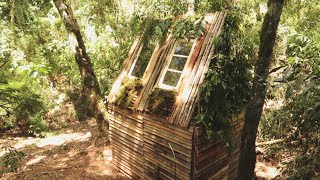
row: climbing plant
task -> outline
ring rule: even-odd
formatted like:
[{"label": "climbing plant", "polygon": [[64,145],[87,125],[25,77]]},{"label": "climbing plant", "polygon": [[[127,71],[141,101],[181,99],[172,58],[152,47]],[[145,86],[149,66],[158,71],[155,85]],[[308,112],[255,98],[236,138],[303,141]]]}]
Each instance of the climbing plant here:
[{"label": "climbing plant", "polygon": [[[236,7],[228,13],[223,29],[222,33],[219,38],[214,40],[216,45],[216,50],[205,79],[204,83],[201,85],[199,93],[200,100],[196,121],[199,124],[205,127],[208,139],[217,134],[225,140],[227,147],[231,147],[232,145],[229,141],[229,137],[231,125],[230,117],[244,111],[250,96],[250,82],[252,78],[252,63],[256,57],[257,41],[254,37],[257,33],[257,27],[251,19],[246,19],[242,14],[244,10]],[[247,27],[244,26],[245,23]]]}]

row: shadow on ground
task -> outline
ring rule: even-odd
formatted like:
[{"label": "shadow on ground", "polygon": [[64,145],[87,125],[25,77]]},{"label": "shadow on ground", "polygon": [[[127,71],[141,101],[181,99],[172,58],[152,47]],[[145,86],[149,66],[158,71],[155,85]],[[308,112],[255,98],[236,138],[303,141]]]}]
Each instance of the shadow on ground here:
[{"label": "shadow on ground", "polygon": [[45,138],[6,138],[0,140],[0,158],[4,156],[7,152],[4,148],[10,146],[20,151],[24,152],[26,155],[20,163],[19,171],[16,173],[10,173],[0,174],[1,179],[19,180],[23,179],[34,180],[39,180],[43,179],[48,180],[65,179],[67,180],[98,179],[128,179],[116,170],[112,164],[112,154],[110,146],[106,145],[101,147],[94,146],[97,132],[94,120],[89,120],[85,123],[81,122],[81,123],[70,124],[68,128],[56,135],[50,135]]}]

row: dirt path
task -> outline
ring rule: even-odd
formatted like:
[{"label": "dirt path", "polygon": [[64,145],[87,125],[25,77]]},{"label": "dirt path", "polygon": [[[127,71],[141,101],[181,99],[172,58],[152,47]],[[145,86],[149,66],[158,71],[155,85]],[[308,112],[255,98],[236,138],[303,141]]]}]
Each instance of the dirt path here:
[{"label": "dirt path", "polygon": [[64,179],[68,180],[95,179],[128,179],[115,170],[112,164],[112,155],[110,146],[96,147],[94,144],[97,130],[94,120],[90,120],[82,123],[76,122],[71,123],[65,130],[49,135],[45,138],[0,138],[0,158],[6,154],[5,147],[11,146],[20,151],[24,152],[26,155],[21,162],[21,165],[17,173],[7,173],[0,175],[0,179],[10,179],[45,180],[49,180]]}]

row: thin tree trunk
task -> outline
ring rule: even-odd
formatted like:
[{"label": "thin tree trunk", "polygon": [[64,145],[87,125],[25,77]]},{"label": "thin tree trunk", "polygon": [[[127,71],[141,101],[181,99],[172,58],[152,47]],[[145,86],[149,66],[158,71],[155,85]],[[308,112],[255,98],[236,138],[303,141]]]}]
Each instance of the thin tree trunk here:
[{"label": "thin tree trunk", "polygon": [[268,5],[268,11],[265,16],[261,31],[260,38],[260,45],[259,49],[258,60],[255,66],[255,76],[253,82],[253,88],[252,90],[253,94],[245,113],[245,120],[243,129],[242,134],[241,143],[240,158],[238,172],[238,178],[241,180],[249,180],[253,179],[254,175],[254,171],[256,160],[255,144],[257,131],[262,112],[266,94],[267,86],[266,87],[268,74],[271,62],[271,59],[275,42],[277,29],[279,24],[280,18],[284,4],[284,0],[269,0]]},{"label": "thin tree trunk", "polygon": [[90,108],[94,113],[94,117],[96,118],[100,136],[104,136],[107,135],[107,130],[109,125],[107,119],[107,113],[106,108],[102,101],[101,93],[98,82],[93,69],[91,61],[86,51],[86,50],[79,26],[75,18],[74,18],[72,10],[68,4],[66,4],[64,0],[54,0],[55,5],[58,10],[61,17],[63,21],[69,36],[71,47],[75,56],[75,59],[78,65],[80,72],[82,82],[83,86],[83,95],[85,96],[88,103],[88,109]]},{"label": "thin tree trunk", "polygon": [[10,17],[10,26],[11,30],[14,30],[15,22],[15,0],[11,0],[11,4]]}]

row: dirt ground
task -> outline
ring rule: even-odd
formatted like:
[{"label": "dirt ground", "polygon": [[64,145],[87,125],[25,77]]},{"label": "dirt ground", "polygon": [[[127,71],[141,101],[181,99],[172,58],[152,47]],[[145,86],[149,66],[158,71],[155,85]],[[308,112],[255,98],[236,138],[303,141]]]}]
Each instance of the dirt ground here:
[{"label": "dirt ground", "polygon": [[[80,122],[76,121],[68,122],[68,125],[63,129],[47,135],[45,138],[23,137],[2,137],[0,140],[0,158],[4,156],[7,151],[5,148],[10,146],[25,153],[26,155],[22,160],[17,173],[1,173],[1,166],[0,169],[0,180],[55,180],[59,179],[68,180],[103,180],[113,179],[118,180],[126,180],[127,178],[116,170],[112,163],[112,154],[110,145],[105,144],[100,147],[95,146],[97,132],[95,120],[87,120],[89,121]],[[260,158],[258,157],[256,172],[258,179],[272,179],[279,176],[279,172],[273,164],[265,162]]]},{"label": "dirt ground", "polygon": [[62,131],[49,135],[45,138],[20,138],[22,137],[12,138],[9,137],[0,139],[0,158],[6,153],[5,148],[10,146],[25,153],[26,155],[21,162],[19,170],[17,173],[10,173],[0,174],[0,179],[7,180],[19,180],[23,179],[30,180],[54,180],[58,179],[73,180],[92,179],[97,180],[101,179],[105,180],[112,179],[118,179],[123,180],[127,178],[116,170],[112,164],[112,153],[109,145],[105,145],[101,147],[96,147],[95,144],[97,128],[93,119],[85,122],[73,122],[69,124],[67,128]]}]

